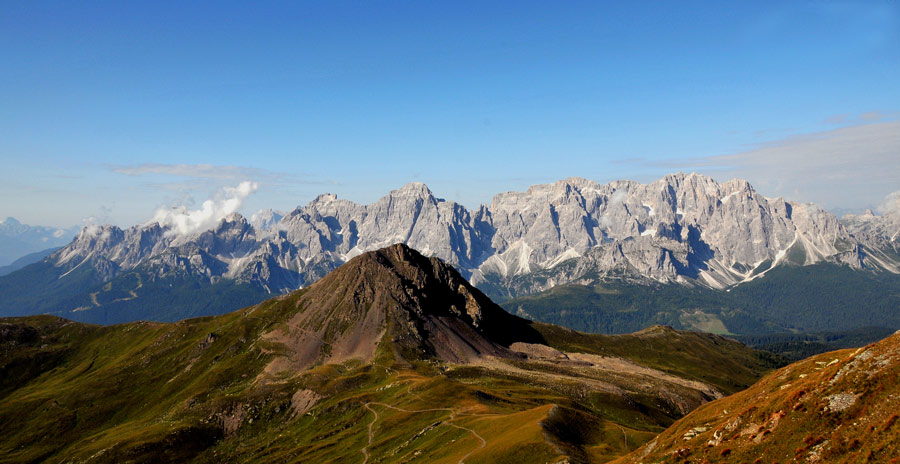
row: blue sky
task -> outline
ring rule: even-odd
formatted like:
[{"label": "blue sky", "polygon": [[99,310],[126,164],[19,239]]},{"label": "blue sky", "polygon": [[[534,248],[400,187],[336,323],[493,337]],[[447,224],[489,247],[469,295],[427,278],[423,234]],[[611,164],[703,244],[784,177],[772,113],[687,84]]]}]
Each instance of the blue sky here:
[{"label": "blue sky", "polygon": [[578,2],[150,2],[34,2],[4,3],[0,17],[0,213],[33,224],[67,226],[91,219],[128,225],[150,219],[157,208],[185,203],[190,207],[244,180],[258,181],[259,189],[246,200],[245,212],[265,207],[288,210],[324,192],[366,203],[409,181],[423,181],[439,196],[475,207],[495,194],[576,175],[604,182],[624,177],[647,182],[673,171],[699,171],[723,181],[735,176],[748,178],[762,194],[819,203],[838,212],[873,207],[900,186],[900,10],[898,2]]}]

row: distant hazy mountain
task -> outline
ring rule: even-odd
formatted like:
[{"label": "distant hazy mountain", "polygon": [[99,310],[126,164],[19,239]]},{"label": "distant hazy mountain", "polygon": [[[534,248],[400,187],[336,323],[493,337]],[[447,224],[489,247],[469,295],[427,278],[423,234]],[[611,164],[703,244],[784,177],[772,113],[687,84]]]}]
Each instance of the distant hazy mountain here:
[{"label": "distant hazy mountain", "polygon": [[70,243],[79,231],[80,227],[56,228],[23,224],[14,218],[8,217],[0,223],[0,266],[5,266],[22,257],[29,254],[53,248],[61,247]]},{"label": "distant hazy mountain", "polygon": [[23,268],[28,265],[39,262],[61,247],[55,247],[28,254],[17,259],[10,264],[5,266],[0,266],[0,276],[6,275]]},{"label": "distant hazy mountain", "polygon": [[[457,203],[436,198],[424,184],[412,183],[390,193],[371,205],[359,205],[327,193],[281,217],[271,210],[258,213],[248,221],[237,213],[227,217],[214,229],[186,236],[155,223],[123,229],[109,225],[85,228],[76,239],[35,267],[12,274],[5,279],[21,279],[14,287],[0,279],[0,291],[14,292],[19,310],[30,307],[28,299],[51,291],[58,299],[57,311],[96,311],[108,303],[137,300],[143,292],[135,287],[162,282],[177,276],[181,285],[189,281],[205,286],[231,284],[258,292],[282,293],[308,285],[357,254],[400,242],[452,264],[467,278],[494,297],[502,299],[539,292],[563,284],[615,280],[633,283],[665,283],[720,289],[752,281],[781,266],[832,263],[854,270],[900,272],[897,236],[886,233],[890,229],[857,227],[855,222],[844,224],[818,206],[765,197],[743,179],[719,183],[706,176],[678,173],[646,185],[626,180],[606,184],[575,178],[496,195],[491,203],[471,212]],[[115,298],[94,287],[130,273],[141,274],[118,287],[122,294]]]}]

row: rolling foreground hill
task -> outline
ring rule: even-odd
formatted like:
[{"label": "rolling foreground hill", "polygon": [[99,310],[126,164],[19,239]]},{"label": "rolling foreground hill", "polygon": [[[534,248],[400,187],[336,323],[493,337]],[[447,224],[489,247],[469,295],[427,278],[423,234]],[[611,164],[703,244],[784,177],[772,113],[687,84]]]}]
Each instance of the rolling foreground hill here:
[{"label": "rolling foreground hill", "polygon": [[105,327],[77,323],[51,316],[0,319],[0,462],[236,462],[412,462],[601,462],[629,452],[699,405],[747,387],[773,366],[773,360],[738,343],[709,334],[679,332],[658,325],[631,335],[609,336],[588,335],[550,325],[532,323],[506,313],[440,260],[426,258],[401,244],[360,255],[310,287],[228,314],[169,323],[139,322]]},{"label": "rolling foreground hill", "polygon": [[626,463],[723,462],[810,462],[833,463],[896,462],[900,456],[900,383],[900,331],[881,341],[863,348],[831,352],[803,360],[772,373],[747,390],[702,406],[685,417],[640,449],[617,462]]}]

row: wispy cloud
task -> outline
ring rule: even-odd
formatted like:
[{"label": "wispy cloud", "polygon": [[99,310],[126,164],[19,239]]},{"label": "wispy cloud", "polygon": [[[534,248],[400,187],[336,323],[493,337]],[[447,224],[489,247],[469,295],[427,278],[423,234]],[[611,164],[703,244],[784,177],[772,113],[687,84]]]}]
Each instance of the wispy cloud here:
[{"label": "wispy cloud", "polygon": [[847,127],[768,142],[746,152],[694,160],[692,167],[751,180],[761,192],[806,201],[814,201],[827,207],[856,208],[877,204],[884,195],[900,187],[900,121],[888,121]]},{"label": "wispy cloud", "polygon": [[146,163],[134,165],[113,165],[109,168],[116,173],[131,176],[162,175],[208,179],[217,179],[224,180],[229,179],[266,177],[272,174],[260,169],[228,165],[194,164],[169,164]]},{"label": "wispy cloud", "polygon": [[869,111],[871,112],[866,112],[859,115],[859,119],[863,121],[870,122],[879,121],[890,117],[889,115],[876,111]]},{"label": "wispy cloud", "polygon": [[851,114],[847,113],[841,113],[843,114],[838,114],[830,116],[824,119],[823,123],[829,124],[840,125],[848,123],[851,119]]},{"label": "wispy cloud", "polygon": [[[207,189],[211,186],[220,187],[238,181],[249,179],[262,183],[268,186],[291,185],[311,185],[332,184],[333,182],[319,179],[310,174],[304,173],[276,172],[264,169],[243,166],[202,164],[174,164],[145,163],[129,165],[108,165],[109,170],[115,173],[132,177],[148,177],[156,179],[147,185],[157,188],[182,191],[198,188]],[[174,180],[179,177],[183,180]]]},{"label": "wispy cloud", "polygon": [[[758,144],[742,152],[716,156],[655,160],[642,158],[621,160],[619,164],[636,167],[659,174],[678,170],[702,172],[722,181],[734,178],[748,179],[760,193],[770,196],[782,196],[790,200],[815,202],[824,207],[837,210],[859,211],[881,204],[886,194],[900,189],[900,123],[893,114],[874,113],[855,116],[854,120],[858,124],[820,132],[781,138]],[[869,118],[877,118],[880,122],[858,123]]]},{"label": "wispy cloud", "polygon": [[[831,172],[840,177],[848,177],[856,175],[886,177],[886,172],[872,172],[867,168],[882,167],[894,173],[900,166],[900,120],[873,124],[854,126],[827,131],[790,137],[760,144],[757,148],[741,153],[704,158],[697,161],[699,165],[739,168],[760,167],[773,170],[773,173],[780,171],[798,172],[808,176],[809,171],[820,172]],[[862,168],[866,168],[865,172],[860,172]]]},{"label": "wispy cloud", "polygon": [[848,113],[838,114],[830,116],[824,119],[823,122],[827,124],[836,125],[869,124],[876,122],[898,118],[898,113],[887,113],[879,111],[868,111],[855,115]]}]

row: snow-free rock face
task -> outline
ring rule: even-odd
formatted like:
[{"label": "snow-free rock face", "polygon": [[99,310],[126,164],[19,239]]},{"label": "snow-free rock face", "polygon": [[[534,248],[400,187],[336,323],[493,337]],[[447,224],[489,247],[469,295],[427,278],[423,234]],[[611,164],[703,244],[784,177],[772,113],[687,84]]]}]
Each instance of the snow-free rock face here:
[{"label": "snow-free rock face", "polygon": [[[720,184],[706,176],[674,174],[647,185],[624,180],[603,185],[583,179],[569,179],[552,184],[533,186],[526,192],[516,192],[496,195],[489,210],[495,232],[490,243],[496,254],[485,261],[474,276],[476,281],[498,274],[503,277],[554,268],[567,259],[579,258],[591,271],[610,274],[619,270],[630,276],[663,281],[695,282],[702,285],[721,288],[754,278],[789,257],[800,265],[832,260],[860,267],[867,265],[877,267],[876,263],[861,261],[856,243],[834,216],[813,205],[794,204],[780,198],[772,199],[760,195],[744,180],[734,180]],[[619,244],[610,248],[607,243]],[[607,252],[594,252],[598,248]]]},{"label": "snow-free rock face", "polygon": [[852,233],[860,238],[860,240],[883,240],[889,242],[900,243],[900,212],[889,212],[883,215],[877,215],[869,209],[864,214],[856,215],[847,215],[842,218],[842,224]]},{"label": "snow-free rock face", "polygon": [[900,265],[896,262],[900,256],[900,211],[890,211],[882,215],[876,215],[869,209],[865,214],[857,215],[847,215],[842,218],[841,223],[866,250],[865,259],[874,266],[880,267],[900,274]]},{"label": "snow-free rock face", "polygon": [[830,261],[860,268],[900,272],[895,238],[884,238],[891,226],[856,226],[873,222],[858,218],[851,232],[832,215],[813,204],[795,204],[780,198],[767,198],[742,179],[720,183],[700,174],[672,174],[648,185],[625,180],[602,184],[578,177],[531,187],[525,192],[498,193],[490,203],[473,212],[456,203],[438,198],[422,183],[410,183],[369,205],[360,205],[327,193],[285,215],[264,209],[247,220],[236,213],[226,218],[215,229],[184,237],[155,223],[122,230],[114,226],[86,228],[71,244],[48,258],[67,270],[83,264],[104,267],[104,279],[141,265],[162,274],[176,268],[201,278],[213,280],[224,278],[254,283],[271,292],[284,292],[308,285],[355,256],[396,243],[404,243],[427,256],[434,256],[451,264],[474,283],[508,288],[510,294],[539,291],[562,283],[609,278],[680,283],[722,288],[756,278],[775,266],[786,263],[801,265]]}]

